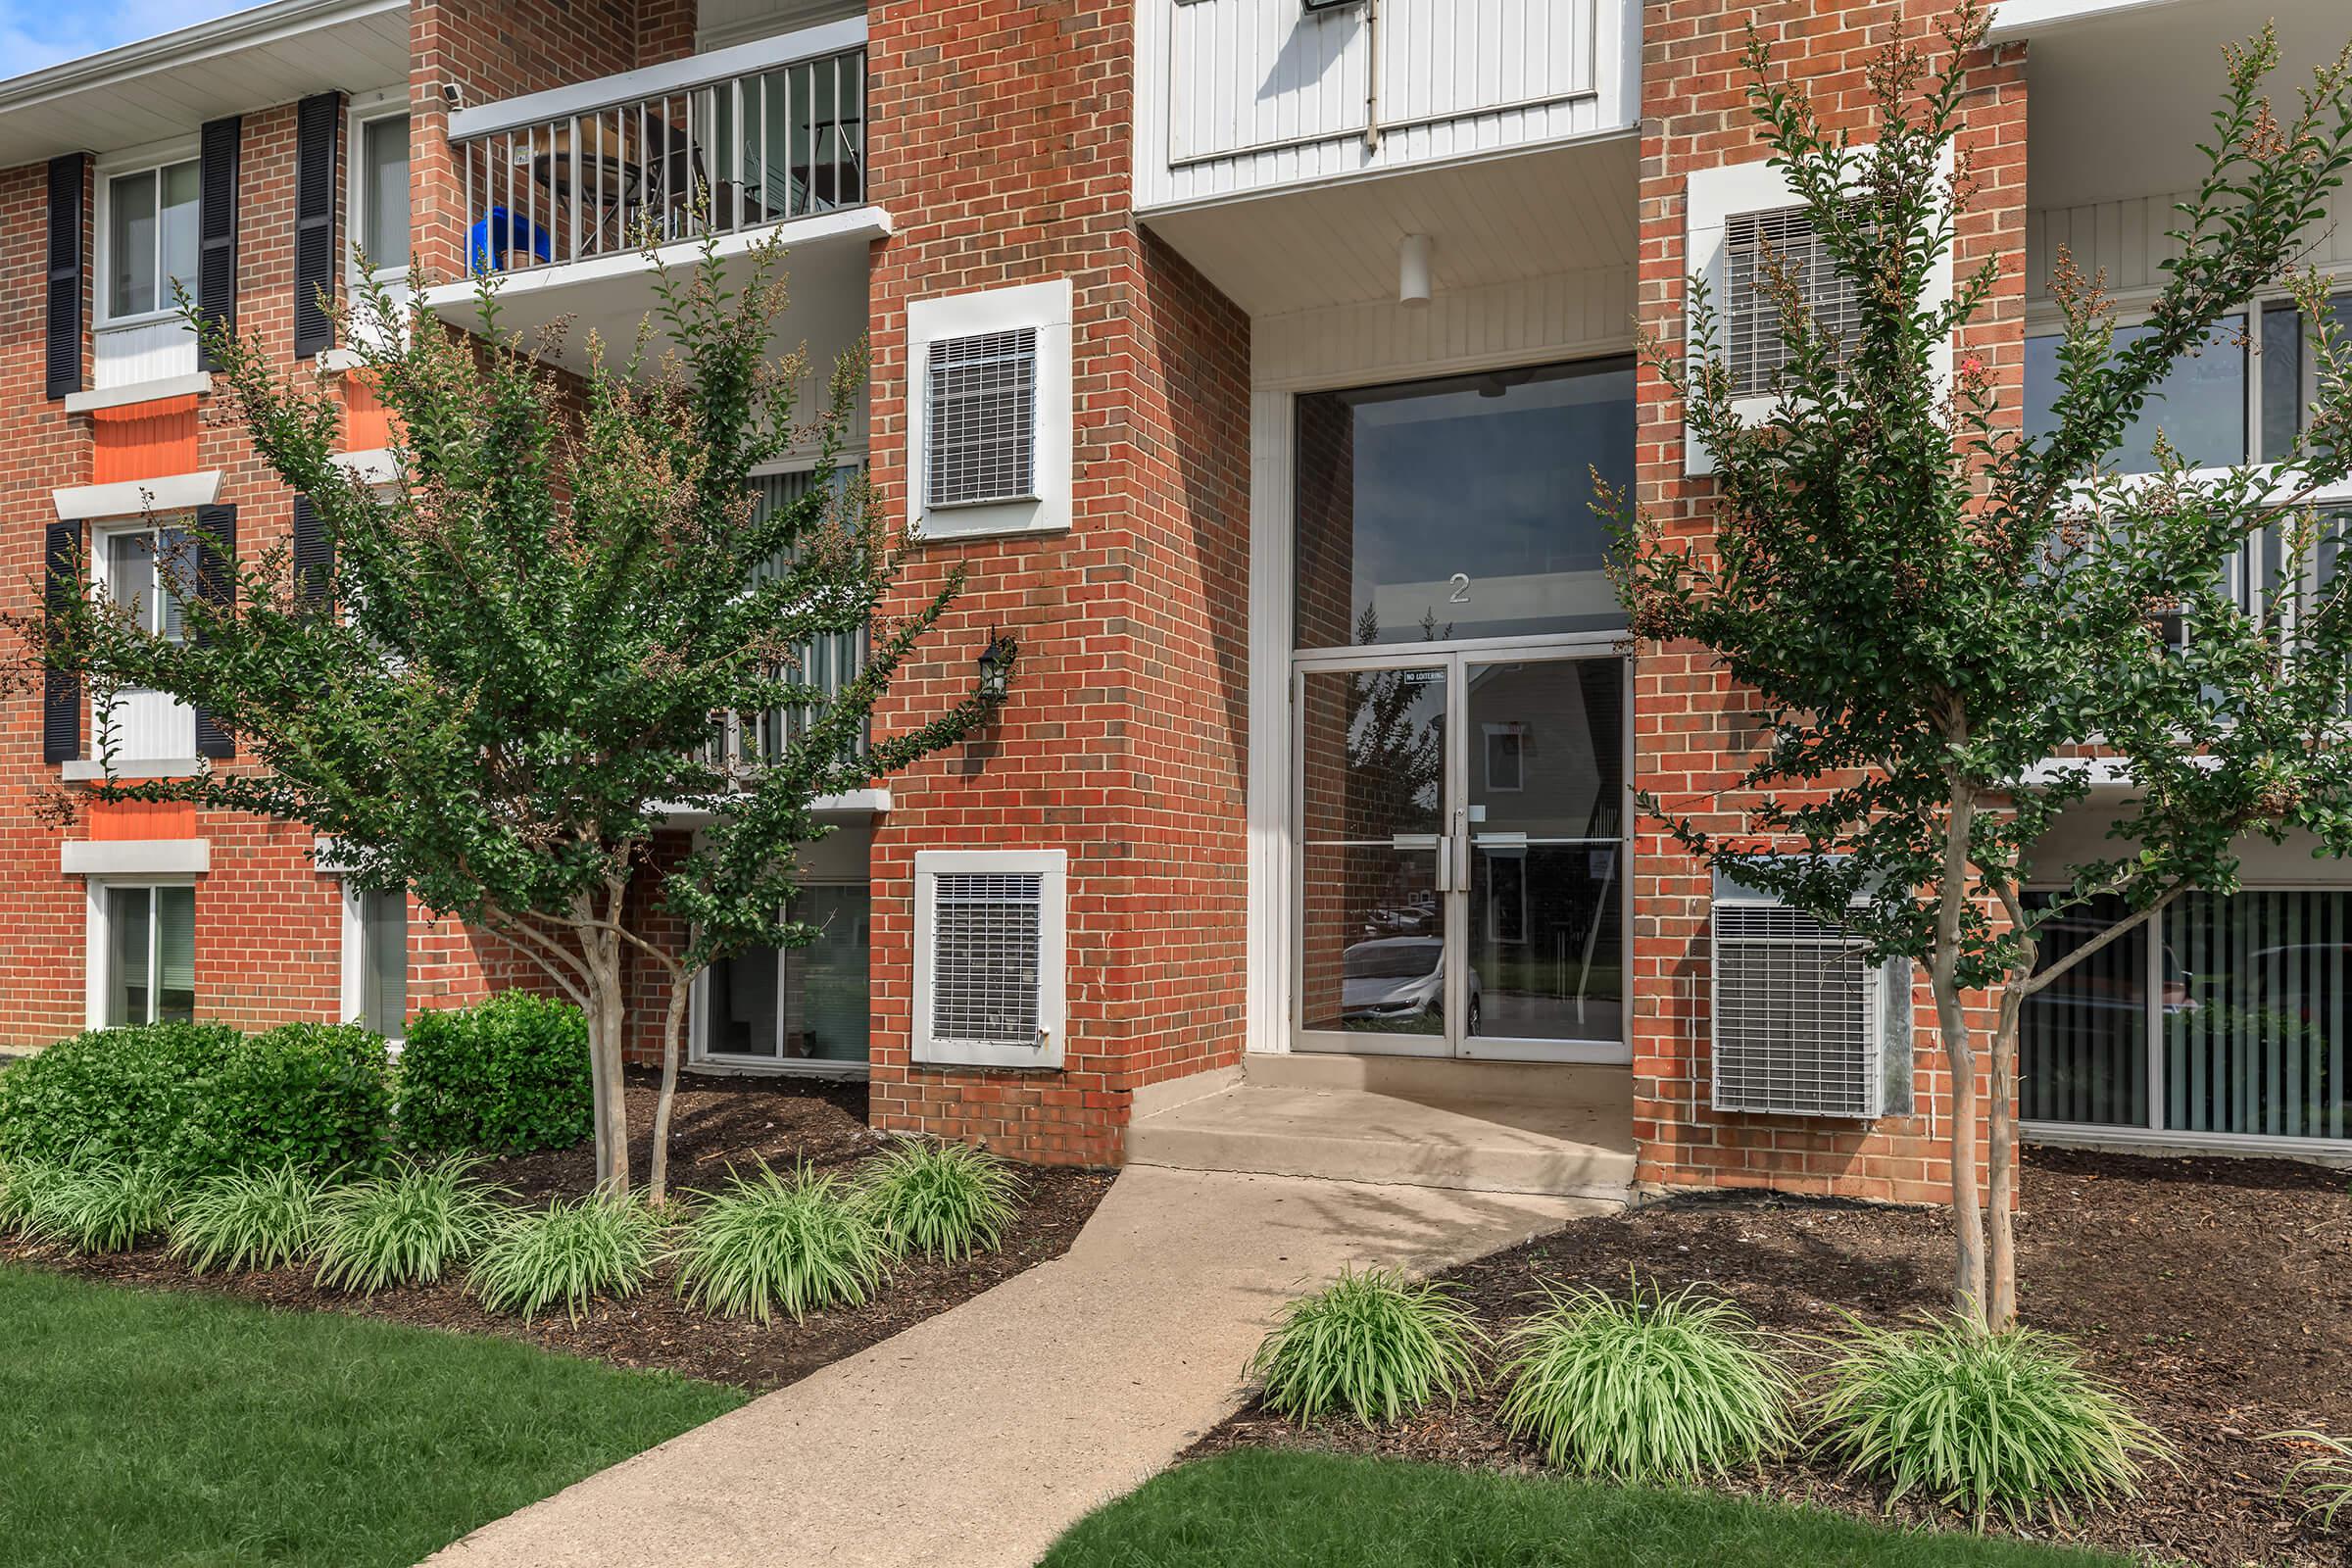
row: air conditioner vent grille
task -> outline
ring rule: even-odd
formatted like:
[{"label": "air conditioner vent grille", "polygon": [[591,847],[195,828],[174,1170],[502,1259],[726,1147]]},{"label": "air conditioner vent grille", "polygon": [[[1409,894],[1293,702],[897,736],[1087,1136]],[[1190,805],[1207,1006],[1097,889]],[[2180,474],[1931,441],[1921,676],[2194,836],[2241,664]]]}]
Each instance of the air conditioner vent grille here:
[{"label": "air conditioner vent grille", "polygon": [[931,1038],[944,1044],[1037,1047],[1039,1040],[1043,877],[1035,873],[940,873],[934,891]]},{"label": "air conditioner vent grille", "polygon": [[1721,902],[1713,909],[1713,1106],[1720,1110],[1867,1118],[1881,1113],[1882,1061],[1877,976],[1855,937],[1801,910],[1776,905]]}]

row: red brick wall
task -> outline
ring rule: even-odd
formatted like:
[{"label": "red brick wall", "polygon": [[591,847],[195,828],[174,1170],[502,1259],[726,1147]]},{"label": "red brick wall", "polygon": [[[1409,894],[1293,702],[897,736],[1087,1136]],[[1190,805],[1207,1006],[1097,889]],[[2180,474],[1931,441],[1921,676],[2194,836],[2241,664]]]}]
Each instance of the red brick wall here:
[{"label": "red brick wall", "polygon": [[[1817,1119],[1718,1115],[1708,1107],[1708,876],[1645,821],[1637,842],[1634,1062],[1641,1181],[1670,1185],[1752,1186],[1931,1202],[1949,1199],[1950,1084],[1924,984],[1918,989],[1917,1113],[1863,1127]],[[1860,127],[1870,107],[1862,69],[1898,20],[1915,34],[1944,14],[1940,6],[1780,0],[1759,7],[1726,0],[1679,0],[1670,8],[1650,7],[1643,46],[1639,315],[1643,324],[1680,341],[1685,278],[1685,178],[1691,170],[1763,159],[1744,101],[1740,56],[1750,22],[1774,44],[1777,70],[1809,82],[1830,127]],[[1642,645],[1635,677],[1638,784],[1717,831],[1744,831],[1749,802],[1725,792],[1758,746],[1748,702],[1696,647]],[[1960,349],[1981,356],[2000,384],[2002,406],[2014,412],[2022,384],[2026,107],[2023,45],[1985,52],[1973,62],[1964,144],[1982,188],[1962,226],[1956,269],[1963,275],[1988,253],[2002,259],[2002,280],[1990,308],[1966,331]],[[1647,368],[1641,373],[1638,478],[1642,502],[1676,532],[1703,540],[1710,528],[1711,483],[1685,478],[1680,409]]]},{"label": "red brick wall", "polygon": [[[926,595],[956,565],[969,572],[965,591],[919,664],[906,672],[882,724],[909,723],[971,688],[975,659],[995,627],[1019,637],[1023,651],[1013,696],[993,724],[960,749],[893,783],[897,807],[873,842],[873,1122],[974,1140],[1037,1160],[1113,1161],[1136,1087],[1237,1059],[1243,1032],[1248,472],[1248,321],[1239,311],[1135,224],[1131,215],[1132,11],[1051,0],[993,0],[952,9],[897,0],[869,13],[873,198],[893,214],[895,234],[876,249],[872,281],[872,466],[885,506],[904,514],[907,301],[1067,276],[1074,292],[1074,525],[1067,535],[925,546],[906,573],[907,596]],[[1065,848],[1069,865],[1067,1060],[1062,1073],[939,1071],[910,1065],[911,855],[929,847]]]}]

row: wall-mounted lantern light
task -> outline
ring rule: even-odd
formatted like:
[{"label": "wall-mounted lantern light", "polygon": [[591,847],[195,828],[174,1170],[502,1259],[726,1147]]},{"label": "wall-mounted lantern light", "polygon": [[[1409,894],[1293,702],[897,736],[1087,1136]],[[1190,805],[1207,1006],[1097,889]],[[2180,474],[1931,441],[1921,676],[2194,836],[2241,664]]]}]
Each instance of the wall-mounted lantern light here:
[{"label": "wall-mounted lantern light", "polygon": [[1011,671],[1017,656],[1017,644],[1014,639],[992,629],[991,639],[978,658],[978,694],[984,702],[1002,703],[1007,696]]}]

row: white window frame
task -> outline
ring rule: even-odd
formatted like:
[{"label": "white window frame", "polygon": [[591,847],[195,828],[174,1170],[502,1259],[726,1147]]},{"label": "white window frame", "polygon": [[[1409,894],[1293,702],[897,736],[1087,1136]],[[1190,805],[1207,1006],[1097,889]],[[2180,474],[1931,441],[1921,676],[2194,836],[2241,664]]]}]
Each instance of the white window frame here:
[{"label": "white window frame", "polygon": [[[368,891],[347,876],[339,877],[341,919],[339,958],[339,1022],[364,1022],[368,965],[366,903]],[[406,934],[414,919],[404,924],[404,976],[414,969],[414,953]],[[385,1037],[395,1051],[405,1041],[405,1019],[410,1009],[404,1004],[402,1030]],[[404,888],[404,900],[413,904]]]},{"label": "white window frame", "polygon": [[[916,1064],[1058,1070],[1064,1063],[1067,979],[1066,956],[1067,891],[1065,850],[918,850],[914,857],[913,978],[910,1056]],[[935,1041],[932,1031],[936,883],[941,874],[1039,875],[1038,1026],[1040,1043],[1035,1047]]]},{"label": "white window frame", "polygon": [[[408,90],[404,84],[355,96],[348,105],[344,155],[346,178],[342,266],[345,278],[355,286],[370,277],[387,285],[406,283],[410,258],[405,254],[396,265],[384,265],[380,257],[370,275],[362,273],[358,261],[368,196],[367,172],[363,154],[366,129],[371,124],[394,119],[412,119]],[[412,123],[411,156],[412,208],[411,213],[411,252],[415,245],[414,178],[415,127]]]},{"label": "white window frame", "polygon": [[[1765,159],[1690,172],[1686,183],[1684,277],[1703,279],[1712,302],[1719,308],[1727,302],[1729,222],[1734,217],[1776,212],[1803,204],[1782,171]],[[1948,246],[1930,276],[1921,306],[1932,309],[1950,300],[1953,287],[1953,254]],[[1769,417],[1779,401],[1777,393],[1739,398],[1734,408],[1743,422],[1758,423]],[[1685,297],[1686,361],[1693,367],[1721,353],[1721,343],[1690,338],[1690,298]],[[1685,473],[1695,477],[1713,472],[1713,457],[1686,433],[1684,443]],[[1929,367],[1938,385],[1949,384],[1953,348],[1948,340],[1932,348]],[[1951,150],[1946,147],[1938,176],[1949,176]]]},{"label": "white window frame", "polygon": [[[108,904],[111,890],[151,890],[172,887],[197,888],[199,879],[194,875],[143,873],[110,877],[93,875],[85,877],[85,1027],[92,1030],[108,1028],[107,1007],[111,987],[112,934]],[[160,922],[150,917],[150,1011],[160,988]]]},{"label": "white window frame", "polygon": [[[96,329],[119,328],[177,319],[177,307],[167,303],[145,312],[117,315],[111,311],[112,255],[111,250],[112,185],[119,179],[146,172],[157,173],[159,228],[161,209],[161,171],[188,162],[197,165],[200,192],[202,175],[200,150],[195,141],[182,140],[133,149],[100,160],[95,172],[93,206],[94,297],[94,325]],[[200,280],[191,278],[184,280],[193,295]],[[166,281],[160,270],[159,257],[159,301]]]},{"label": "white window frame", "polygon": [[[709,1044],[710,969],[707,965],[692,981],[689,1008],[688,1050],[690,1062],[728,1072],[832,1079],[864,1080],[870,1074],[870,1061],[860,1062],[744,1054],[714,1051]],[[868,929],[870,950],[872,882],[867,874],[800,875],[799,886],[804,889],[853,887],[868,889]],[[781,1003],[787,951],[777,950],[778,995]],[[869,967],[869,1004],[871,996],[871,975]]]},{"label": "white window frame", "polygon": [[[1073,291],[1068,277],[1037,283],[914,301],[908,304],[906,332],[907,471],[907,524],[920,539],[938,540],[1066,531],[1072,524],[1071,503],[1074,421],[1072,387]],[[929,351],[933,342],[1025,328],[1037,332],[1033,441],[1033,498],[935,508],[928,506]]]},{"label": "white window frame", "polygon": [[[164,579],[159,544],[165,530],[174,526],[194,528],[193,514],[155,515],[94,523],[88,530],[89,565],[93,586],[112,592],[110,546],[115,538],[143,534],[153,536],[156,559],[159,601]],[[183,754],[169,751],[153,755],[122,747],[116,760],[125,762],[183,762],[195,757],[193,706],[144,688],[123,687],[115,694],[118,702],[136,697],[166,700],[175,711],[175,722],[183,727],[190,743]],[[107,719],[94,690],[84,695],[91,725],[89,749],[92,760],[103,758]],[[142,612],[142,622],[151,621],[152,615]]]}]

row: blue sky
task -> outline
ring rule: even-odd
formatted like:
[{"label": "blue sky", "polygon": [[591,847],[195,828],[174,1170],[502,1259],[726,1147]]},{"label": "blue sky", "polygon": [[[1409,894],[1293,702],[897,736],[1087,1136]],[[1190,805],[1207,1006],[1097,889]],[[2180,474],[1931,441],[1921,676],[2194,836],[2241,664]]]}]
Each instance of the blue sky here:
[{"label": "blue sky", "polygon": [[97,3],[77,3],[72,0],[0,0],[0,76],[15,76],[64,61],[248,8],[256,0],[101,0]]}]

